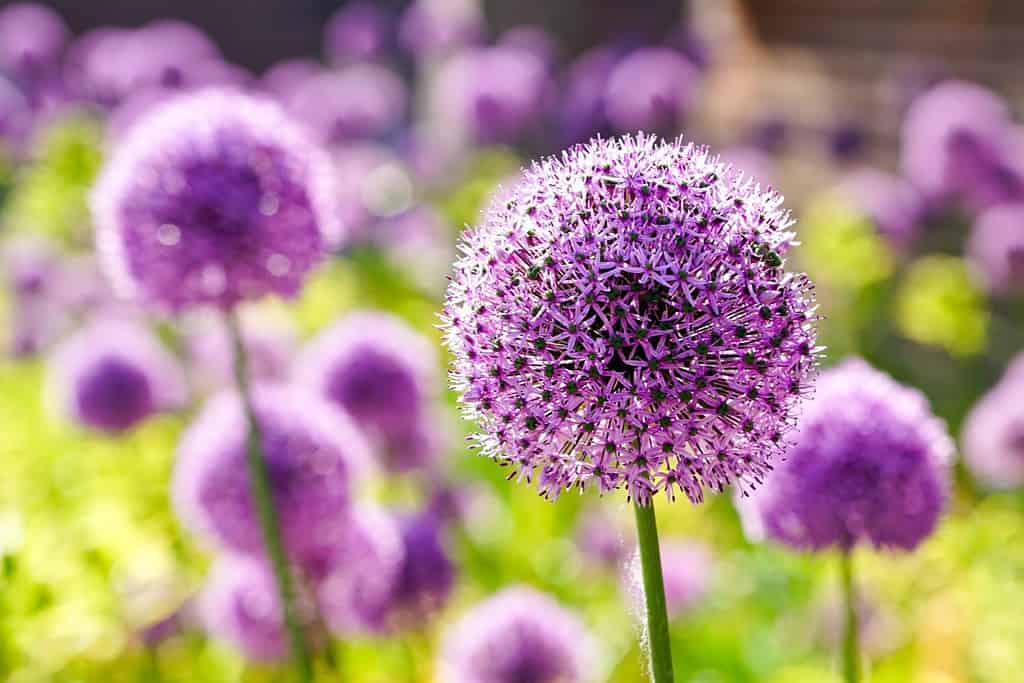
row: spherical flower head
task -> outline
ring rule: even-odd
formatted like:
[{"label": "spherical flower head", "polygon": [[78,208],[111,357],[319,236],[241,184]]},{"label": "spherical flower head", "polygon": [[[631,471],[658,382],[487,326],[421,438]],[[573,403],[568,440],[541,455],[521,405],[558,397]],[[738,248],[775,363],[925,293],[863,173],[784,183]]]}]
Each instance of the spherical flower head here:
[{"label": "spherical flower head", "polygon": [[794,237],[780,198],[718,163],[705,148],[640,136],[595,141],[533,166],[502,204],[492,205],[480,226],[465,232],[461,258],[456,262],[446,302],[446,341],[453,354],[452,378],[468,417],[480,421],[482,452],[508,465],[520,479],[536,480],[541,492],[551,497],[572,486],[596,485],[602,492],[624,487],[641,504],[660,490],[673,499],[677,488],[698,503],[705,488],[718,491],[739,479],[763,476],[792,422],[797,401],[809,384],[817,356],[812,288],[805,276],[786,272],[783,259]]},{"label": "spherical flower head", "polygon": [[355,64],[339,70],[310,77],[296,86],[287,99],[287,108],[296,119],[308,125],[318,140],[327,143],[339,143],[382,136],[390,132],[401,122],[406,110],[408,97],[405,84],[394,71],[376,64]]},{"label": "spherical flower head", "polygon": [[1013,203],[996,206],[983,212],[974,223],[966,247],[966,253],[974,274],[989,291],[998,294],[1003,294],[1024,289],[1024,203]]},{"label": "spherical flower head", "polygon": [[1020,143],[1015,133],[1007,104],[995,94],[981,86],[963,81],[945,81],[919,96],[908,109],[902,128],[901,162],[905,174],[930,200],[957,196],[973,207],[984,207],[1003,201],[1018,199],[1024,194],[1024,168],[1020,161]]},{"label": "spherical flower head", "polygon": [[950,483],[949,467],[954,447],[943,422],[932,414],[923,393],[899,384],[860,359],[851,359],[820,375],[814,399],[807,405],[784,462],[769,476],[766,485],[739,503],[749,535],[765,536],[794,547],[819,551],[831,546],[848,549],[861,542],[877,547],[912,550],[932,533],[944,508]]},{"label": "spherical flower head", "polygon": [[547,63],[533,51],[518,46],[499,45],[464,50],[444,63],[431,87],[431,106],[439,119],[439,125],[458,130],[470,143],[491,144],[516,142],[538,120],[549,100],[551,83]]},{"label": "spherical flower head", "polygon": [[[234,645],[247,659],[263,662],[280,661],[289,655],[283,615],[273,575],[264,562],[252,558],[227,554],[219,557],[212,567],[200,594],[197,607],[199,619],[206,631],[215,637]],[[307,622],[311,609],[305,609]]]},{"label": "spherical flower head", "polygon": [[483,11],[479,0],[415,0],[404,12],[400,18],[398,39],[402,48],[418,59],[430,59],[439,57],[459,47],[477,43],[483,37],[485,29]]},{"label": "spherical flower head", "polygon": [[[713,562],[710,550],[701,543],[675,540],[666,540],[661,543],[661,558],[667,609],[669,619],[675,619],[694,608],[707,594],[713,573]],[[635,551],[624,576],[626,593],[633,603],[633,607],[639,615],[643,613],[644,595],[642,572],[639,555]]]},{"label": "spherical flower head", "polygon": [[360,312],[351,314],[323,332],[303,349],[294,366],[294,380],[344,410],[378,447],[386,448],[418,436],[429,438],[420,428],[422,421],[430,414],[429,405],[437,390],[436,354],[429,341],[398,318],[384,313]]},{"label": "spherical flower head", "polygon": [[962,451],[964,462],[970,472],[985,488],[998,490],[1015,488],[1024,485],[1024,412],[1021,408],[1020,398],[1024,391],[1024,377],[1020,374],[1019,359],[1017,368],[1012,364],[1000,382],[976,403],[966,417],[961,434]]},{"label": "spherical flower head", "polygon": [[[285,546],[293,555],[323,542],[323,521],[337,518],[349,509],[354,489],[369,462],[368,448],[348,417],[316,396],[291,388],[258,384],[253,390],[253,402],[273,498],[276,505]],[[231,390],[212,397],[182,438],[178,450],[172,484],[177,514],[189,528],[234,551],[252,555],[260,555],[264,546],[258,515],[252,496],[246,461],[247,425],[240,396]]]},{"label": "spherical flower head", "polygon": [[83,425],[110,434],[117,434],[132,428],[152,414],[182,408],[187,397],[183,372],[174,356],[162,346],[152,333],[139,323],[117,319],[100,319],[79,330],[57,348],[48,363],[49,389],[61,412]]},{"label": "spherical flower head", "polygon": [[514,586],[503,590],[477,605],[449,628],[443,638],[438,666],[438,679],[453,683],[517,683],[523,681],[534,683],[577,683],[594,680],[594,646],[590,635],[580,619],[549,596],[526,586]]},{"label": "spherical flower head", "polygon": [[177,97],[154,111],[133,127],[103,170],[91,197],[98,247],[108,272],[120,294],[140,298],[172,310],[205,304],[227,309],[244,300],[275,294],[288,297],[298,294],[307,272],[319,261],[325,249],[339,240],[331,189],[331,163],[272,102],[239,93],[210,90]]},{"label": "spherical flower head", "polygon": [[0,70],[20,78],[32,78],[38,76],[40,70],[57,64],[70,32],[60,16],[50,8],[34,3],[14,3],[0,10]]},{"label": "spherical flower head", "polygon": [[609,77],[605,99],[605,106],[610,121],[620,131],[646,130],[654,132],[675,133],[690,107],[700,72],[684,55],[670,48],[649,47],[636,50],[625,57],[615,68]]},{"label": "spherical flower head", "polygon": [[344,5],[331,16],[324,29],[324,52],[328,61],[334,63],[342,63],[376,58],[382,56],[393,40],[392,35],[393,19],[389,14],[374,3],[363,0],[358,0]]}]

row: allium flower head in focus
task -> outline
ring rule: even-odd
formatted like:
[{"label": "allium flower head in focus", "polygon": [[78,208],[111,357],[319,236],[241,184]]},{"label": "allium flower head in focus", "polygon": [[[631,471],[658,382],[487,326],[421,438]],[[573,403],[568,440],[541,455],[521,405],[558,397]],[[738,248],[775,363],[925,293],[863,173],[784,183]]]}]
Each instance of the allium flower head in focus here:
[{"label": "allium flower head in focus", "polygon": [[813,550],[835,547],[847,550],[862,542],[878,547],[911,550],[932,533],[945,506],[948,493],[953,443],[942,421],[933,414],[923,393],[899,384],[860,359],[851,359],[821,374],[817,382],[815,398],[806,406],[785,461],[769,476],[765,485],[739,503],[749,535],[767,537],[795,547]]},{"label": "allium flower head in focus", "polygon": [[502,590],[476,606],[448,629],[441,646],[437,679],[452,683],[579,683],[594,680],[595,654],[591,637],[578,617],[547,595],[525,586],[517,586]]},{"label": "allium flower head in focus", "polygon": [[295,296],[307,272],[319,261],[326,248],[340,240],[331,193],[331,163],[272,102],[237,93],[209,90],[175,98],[133,126],[104,169],[91,197],[98,247],[107,270],[122,295],[133,295],[175,311],[196,304],[209,304],[224,308],[269,294]]},{"label": "allium flower head in focus", "polygon": [[118,319],[96,320],[77,332],[58,347],[48,362],[50,389],[62,412],[84,425],[105,432],[115,434],[132,428],[150,415],[183,407],[186,399],[186,386],[183,372],[174,356],[162,346],[155,336],[140,324]]},{"label": "allium flower head in focus", "polygon": [[604,492],[623,487],[641,504],[661,490],[671,499],[679,489],[693,502],[702,500],[705,487],[717,491],[739,479],[756,480],[765,475],[793,421],[798,398],[808,389],[817,356],[813,288],[805,276],[785,271],[784,258],[795,238],[780,198],[720,164],[705,148],[640,136],[580,145],[525,172],[504,203],[494,204],[479,226],[467,231],[448,293],[445,316],[446,340],[454,356],[452,378],[468,417],[479,420],[482,452],[509,466],[511,476],[537,481],[540,491],[551,498],[567,487],[592,485]]}]

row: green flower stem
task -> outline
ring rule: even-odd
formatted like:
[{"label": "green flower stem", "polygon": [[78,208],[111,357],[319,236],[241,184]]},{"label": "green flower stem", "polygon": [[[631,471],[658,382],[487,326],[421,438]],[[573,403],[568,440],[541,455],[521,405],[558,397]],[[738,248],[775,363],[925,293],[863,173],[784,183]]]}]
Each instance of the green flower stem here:
[{"label": "green flower stem", "polygon": [[668,620],[656,519],[653,502],[646,506],[634,504],[640,559],[642,569],[647,620],[647,638],[649,650],[651,675],[653,683],[674,683]]},{"label": "green flower stem", "polygon": [[840,564],[843,599],[844,617],[843,621],[842,662],[844,679],[845,683],[859,683],[861,676],[860,668],[859,631],[856,594],[852,550],[842,550],[840,560]]},{"label": "green flower stem", "polygon": [[312,679],[312,666],[307,645],[298,617],[293,583],[281,534],[278,516],[272,497],[269,478],[262,448],[262,441],[253,405],[248,378],[248,364],[239,321],[236,314],[231,313],[226,318],[234,353],[234,375],[243,406],[248,427],[246,446],[248,472],[254,500],[257,508],[265,546],[274,574],[280,602],[282,606],[291,655],[300,683],[310,683]]}]

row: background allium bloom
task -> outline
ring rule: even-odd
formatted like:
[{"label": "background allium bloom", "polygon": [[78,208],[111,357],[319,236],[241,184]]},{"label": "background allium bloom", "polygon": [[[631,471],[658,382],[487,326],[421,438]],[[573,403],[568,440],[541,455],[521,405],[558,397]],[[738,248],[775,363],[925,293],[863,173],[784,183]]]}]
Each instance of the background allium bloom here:
[{"label": "background allium bloom", "polygon": [[995,94],[979,85],[958,81],[946,81],[919,96],[908,110],[902,128],[902,165],[905,176],[930,198],[959,197],[976,207],[1024,197],[1024,164],[1021,160],[1021,144],[1014,130],[1008,106]]},{"label": "background allium bloom", "polygon": [[1024,376],[1019,358],[1009,366],[1001,381],[977,402],[965,419],[961,434],[962,448],[964,462],[972,475],[986,487],[992,489],[1007,489],[1024,485],[1024,408],[1021,399],[1024,394]]},{"label": "background allium bloom", "polygon": [[914,186],[897,175],[875,169],[863,168],[850,174],[841,181],[837,189],[841,197],[853,207],[865,214],[888,243],[899,249],[908,248],[918,237],[925,211],[925,204]]},{"label": "background allium bloom", "polygon": [[483,12],[479,0],[415,0],[400,17],[398,38],[401,47],[419,59],[439,57],[456,48],[478,42],[485,32]]},{"label": "background allium bloom", "polygon": [[577,523],[575,534],[576,546],[590,560],[605,568],[612,569],[622,564],[624,559],[631,551],[632,545],[626,541],[622,529],[615,519],[602,511],[595,509],[581,515]]},{"label": "background allium bloom", "polygon": [[806,277],[784,271],[783,260],[794,236],[778,195],[760,191],[716,161],[706,149],[642,136],[591,142],[531,168],[503,203],[493,203],[482,225],[466,232],[460,260],[456,262],[446,308],[446,340],[455,358],[452,376],[468,417],[480,420],[482,453],[508,464],[521,479],[537,478],[541,493],[554,497],[562,488],[588,484],[607,491],[625,486],[642,503],[659,490],[674,498],[677,486],[694,502],[702,500],[704,487],[719,490],[742,477],[756,479],[765,474],[816,362],[813,297]]},{"label": "background allium bloom", "polygon": [[443,607],[449,596],[454,583],[456,570],[443,541],[443,529],[437,516],[429,513],[402,516],[398,523],[404,550],[403,558],[393,592],[391,610],[398,625],[416,626]]},{"label": "background allium bloom", "polygon": [[[346,416],[314,395],[282,387],[260,385],[254,388],[253,398],[273,495],[285,545],[295,553],[322,542],[320,530],[325,519],[333,519],[349,510],[353,486],[369,460],[368,447]],[[211,537],[232,550],[250,554],[261,553],[264,544],[245,463],[247,429],[241,402],[236,392],[227,391],[212,398],[182,438],[176,458],[173,487],[176,508],[183,521],[195,531]]]},{"label": "background allium bloom", "polygon": [[625,132],[640,130],[675,134],[687,112],[692,101],[699,76],[697,68],[682,54],[670,48],[653,47],[639,49],[624,57],[610,74],[605,95],[605,107],[609,120],[619,130]]},{"label": "background allium bloom", "polygon": [[118,433],[133,427],[152,414],[182,407],[186,399],[184,375],[177,361],[143,325],[128,321],[111,319],[97,321],[78,331],[58,347],[48,362],[50,387],[63,412],[82,424],[109,433]]},{"label": "background allium bloom", "polygon": [[309,78],[325,73],[325,68],[316,60],[304,58],[295,58],[281,61],[274,64],[263,73],[260,80],[260,86],[263,90],[284,102],[289,98],[296,88]]},{"label": "background allium bloom", "polygon": [[287,107],[296,119],[308,125],[318,139],[326,143],[336,143],[383,136],[395,128],[401,121],[405,113],[407,102],[406,86],[394,71],[376,64],[355,64],[339,70],[311,77],[296,86],[288,98]]},{"label": "background allium bloom", "polygon": [[431,416],[429,405],[438,390],[436,354],[429,341],[396,317],[382,313],[363,312],[350,315],[329,328],[308,344],[297,359],[293,376],[295,380],[344,410],[378,447],[387,449],[421,433],[421,421]]},{"label": "background allium bloom", "polygon": [[582,54],[566,69],[560,115],[562,131],[567,141],[572,142],[585,141],[596,133],[603,132],[609,128],[605,103],[605,96],[608,80],[620,58],[619,50],[611,47],[596,47]]},{"label": "background allium bloom", "polygon": [[331,16],[324,29],[324,53],[328,61],[334,63],[342,63],[352,60],[356,61],[375,58],[381,56],[393,41],[392,32],[393,19],[388,13],[372,2],[364,0],[346,3]]},{"label": "background allium bloom", "polygon": [[326,246],[338,240],[331,190],[331,162],[308,142],[300,130],[272,102],[229,92],[205,91],[176,98],[137,123],[114,152],[92,193],[92,208],[97,227],[97,247],[120,294],[135,295],[175,310],[191,305],[208,304],[226,307],[268,294],[294,296],[300,289],[306,272],[318,262]]},{"label": "background allium bloom", "polygon": [[[186,353],[191,379],[198,388],[211,389],[234,385],[234,352],[231,338],[223,318],[205,309],[185,318],[182,325]],[[255,316],[242,316],[241,331],[247,357],[247,367],[250,379],[261,382],[282,383],[288,379],[293,358],[298,347],[298,334],[287,317]]]},{"label": "background allium bloom", "polygon": [[[708,548],[700,543],[674,540],[664,540],[661,545],[661,555],[668,615],[671,620],[694,608],[707,593],[713,573],[712,557]],[[642,615],[644,602],[642,576],[639,555],[635,552],[625,574],[625,590],[635,607]]]},{"label": "background allium bloom", "polygon": [[933,531],[947,499],[953,444],[942,421],[931,413],[926,398],[918,391],[901,385],[857,358],[822,373],[817,382],[815,398],[807,404],[785,459],[768,478],[764,486],[739,503],[748,532],[755,537],[763,535],[794,547],[818,550],[831,546],[849,548],[862,541],[884,548],[913,549]]},{"label": "background allium bloom", "polygon": [[1024,202],[997,206],[983,212],[974,223],[966,247],[967,258],[975,274],[989,291],[996,293],[1006,293],[1024,288]]},{"label": "background allium bloom", "polygon": [[219,557],[212,567],[200,594],[197,608],[199,618],[206,631],[238,648],[247,658],[258,661],[276,661],[286,658],[288,650],[283,617],[273,576],[268,567],[255,559],[227,554]]},{"label": "background allium bloom", "polygon": [[0,70],[21,79],[31,79],[40,75],[40,71],[53,66],[58,62],[69,35],[67,27],[62,18],[50,8],[34,3],[14,3],[0,10]]},{"label": "background allium bloom", "polygon": [[442,642],[438,667],[438,679],[451,683],[576,683],[593,680],[594,653],[590,635],[579,618],[547,595],[525,586],[506,588],[477,605],[448,629]]}]

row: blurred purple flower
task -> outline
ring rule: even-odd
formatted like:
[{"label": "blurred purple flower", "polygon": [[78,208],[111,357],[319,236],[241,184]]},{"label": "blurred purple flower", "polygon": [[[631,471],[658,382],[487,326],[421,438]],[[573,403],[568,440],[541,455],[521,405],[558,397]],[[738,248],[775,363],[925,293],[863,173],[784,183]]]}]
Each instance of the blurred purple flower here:
[{"label": "blurred purple flower", "polygon": [[413,198],[412,178],[399,157],[386,146],[375,143],[364,142],[338,148],[333,155],[335,175],[334,196],[337,208],[336,217],[350,242],[355,243],[374,239],[371,231],[375,221],[396,215],[409,208]]},{"label": "blurred purple flower", "polygon": [[873,223],[879,234],[887,240],[890,245],[899,250],[904,250],[911,246],[919,236],[926,209],[925,202],[913,185],[897,175],[876,169],[863,168],[851,173],[841,180],[837,188],[840,197],[852,207],[861,212]]},{"label": "blurred purple flower", "polygon": [[549,67],[555,64],[559,51],[559,45],[555,38],[542,27],[533,25],[520,25],[512,28],[504,32],[497,41],[499,46],[524,50],[533,54]]},{"label": "blurred purple flower", "polygon": [[[697,542],[666,539],[661,542],[661,559],[668,615],[670,619],[676,619],[694,608],[707,594],[714,570],[711,552],[705,545]],[[639,555],[634,551],[631,562],[625,567],[624,586],[626,594],[636,614],[644,614],[644,588]]]},{"label": "blurred purple flower", "polygon": [[18,87],[0,74],[0,155],[5,156],[12,154],[17,155],[26,147],[26,138],[32,126],[32,113],[28,101]]},{"label": "blurred purple flower", "polygon": [[782,115],[772,114],[756,120],[750,127],[746,137],[747,144],[768,154],[777,154],[785,148],[789,137],[789,125],[787,121]]},{"label": "blurred purple flower", "polygon": [[[253,400],[272,491],[285,545],[294,555],[324,542],[323,534],[331,533],[325,522],[345,516],[353,496],[352,490],[369,463],[369,448],[345,414],[317,397],[297,389],[258,384],[253,390]],[[246,464],[247,427],[241,400],[235,392],[227,391],[212,398],[185,433],[178,448],[172,487],[177,514],[191,530],[212,538],[233,551],[258,555],[263,549],[262,533],[252,499]]]},{"label": "blurred purple flower", "polygon": [[865,152],[868,141],[868,135],[864,126],[859,121],[842,121],[827,133],[827,147],[832,158],[839,162],[848,162],[860,158]]},{"label": "blurred purple flower", "polygon": [[561,126],[566,142],[585,142],[598,133],[604,132],[610,128],[605,103],[605,95],[610,75],[621,58],[620,50],[609,47],[596,47],[582,54],[567,69],[563,88],[564,96],[561,108]]},{"label": "blurred purple flower", "polygon": [[187,397],[183,373],[177,361],[143,325],[119,319],[101,319],[90,324],[62,343],[48,362],[49,387],[62,412],[81,424],[111,434],[116,434],[132,428],[151,415],[183,407]]},{"label": "blurred purple flower", "polygon": [[595,509],[581,515],[577,523],[575,536],[577,548],[589,559],[606,569],[611,569],[621,566],[626,558],[632,551],[632,543],[627,541],[619,524],[609,515]]},{"label": "blurred purple flower", "polygon": [[297,58],[280,61],[274,64],[262,75],[260,82],[262,89],[285,104],[290,99],[297,88],[308,79],[326,73],[325,68],[317,61],[305,58]]},{"label": "blurred purple flower", "polygon": [[4,336],[4,345],[7,353],[14,359],[25,359],[34,357],[44,352],[64,334],[71,324],[65,311],[48,299],[31,298],[15,301],[11,307]]},{"label": "blurred purple flower", "polygon": [[1006,294],[1024,289],[1024,203],[1002,204],[986,210],[975,221],[966,245],[966,256],[975,274],[987,289],[996,294]]},{"label": "blurred purple flower", "polygon": [[1022,369],[1022,356],[1018,356],[1011,363],[1002,379],[972,407],[963,424],[961,438],[964,463],[975,479],[988,489],[1009,489],[1024,485],[1024,410],[1020,399],[1024,393],[1024,373]]},{"label": "blurred purple flower", "polygon": [[[222,317],[204,309],[185,319],[182,324],[186,357],[194,383],[204,390],[217,389],[234,385],[233,350],[229,332]],[[269,383],[284,383],[290,375],[291,364],[298,346],[298,334],[287,318],[243,316],[241,327],[247,358],[247,369],[252,380]]]},{"label": "blurred purple flower", "polygon": [[69,31],[63,19],[51,9],[41,4],[33,3],[13,3],[0,10],[0,71],[14,78],[24,85],[28,85],[37,79],[45,72],[57,65],[69,37]]},{"label": "blurred purple flower", "polygon": [[642,131],[674,135],[678,132],[693,102],[699,76],[697,69],[685,56],[673,49],[658,47],[639,48],[628,54],[616,65],[609,78],[605,95],[605,106],[608,118],[616,129],[623,132]]},{"label": "blurred purple flower", "polygon": [[287,100],[287,108],[296,118],[309,126],[320,141],[333,144],[383,136],[394,130],[401,122],[405,114],[408,97],[405,84],[397,74],[388,68],[374,64],[355,64],[335,71],[313,76],[296,85]]},{"label": "blurred purple flower", "polygon": [[404,516],[399,519],[399,526],[404,549],[404,553],[392,600],[392,611],[395,615],[394,619],[400,627],[417,626],[442,608],[447,601],[455,580],[456,569],[444,544],[442,536],[443,530],[437,518],[431,513]]},{"label": "blurred purple flower", "polygon": [[429,424],[423,424],[432,417],[431,402],[438,391],[437,356],[429,341],[396,317],[382,313],[365,312],[352,314],[330,327],[307,345],[298,358],[294,370],[294,379],[347,412],[381,452],[385,465],[402,470],[421,466],[434,458],[437,446]]},{"label": "blurred purple flower", "polygon": [[1024,157],[1020,135],[1014,129],[1007,104],[995,94],[978,85],[960,81],[945,81],[917,98],[907,112],[902,129],[902,164],[905,175],[931,200],[960,198],[972,208],[982,208],[1003,201],[1019,199],[1024,195]]},{"label": "blurred purple flower", "polygon": [[0,246],[0,262],[3,266],[3,273],[6,285],[15,299],[30,299],[43,297],[54,288],[58,277],[60,262],[56,246],[50,241],[34,235],[26,235],[13,238]]},{"label": "blurred purple flower", "polygon": [[384,10],[372,2],[365,0],[355,0],[343,5],[333,14],[326,24],[324,31],[324,53],[327,61],[333,64],[342,64],[352,61],[359,61],[377,58],[383,55],[390,46],[393,40],[392,33],[395,20]]},{"label": "blurred purple flower", "polygon": [[424,204],[415,207],[393,218],[383,221],[369,235],[381,245],[395,263],[421,287],[429,292],[440,292],[444,288],[449,267],[455,255],[451,227],[443,216],[431,206]]},{"label": "blurred purple flower", "polygon": [[595,649],[590,635],[579,617],[556,602],[552,597],[525,586],[515,586],[501,591],[480,603],[447,629],[442,642],[436,676],[447,683],[578,683],[595,680]]},{"label": "blurred purple flower", "polygon": [[418,59],[431,59],[440,57],[457,49],[480,41],[485,34],[484,16],[479,0],[414,0],[400,17],[398,39],[402,48]]},{"label": "blurred purple flower", "polygon": [[177,97],[139,122],[116,149],[93,190],[92,203],[99,252],[118,292],[175,310],[205,303],[224,308],[269,294],[294,297],[301,288],[306,273],[319,262],[326,247],[340,240],[331,188],[333,184],[331,163],[272,102],[239,94],[213,90]]},{"label": "blurred purple flower", "polygon": [[718,491],[742,478],[757,479],[767,473],[816,364],[813,291],[805,276],[784,271],[784,257],[794,237],[779,196],[756,188],[719,164],[706,148],[639,136],[595,141],[534,165],[506,198],[490,207],[481,225],[464,233],[461,258],[456,262],[445,309],[445,338],[454,358],[452,378],[468,418],[478,420],[482,433],[476,437],[483,454],[510,466],[510,477],[536,482],[541,493],[554,499],[563,489],[590,485],[604,492],[622,488],[644,505],[660,490],[671,500],[679,489],[693,502],[702,501],[705,488]]},{"label": "blurred purple flower", "polygon": [[860,359],[850,359],[819,376],[815,398],[807,405],[785,459],[750,498],[738,500],[748,534],[756,538],[763,535],[796,548],[819,550],[832,546],[848,549],[864,541],[878,547],[912,550],[933,532],[946,503],[950,481],[949,467],[954,448],[943,422],[932,414],[924,394],[899,384]]}]

